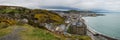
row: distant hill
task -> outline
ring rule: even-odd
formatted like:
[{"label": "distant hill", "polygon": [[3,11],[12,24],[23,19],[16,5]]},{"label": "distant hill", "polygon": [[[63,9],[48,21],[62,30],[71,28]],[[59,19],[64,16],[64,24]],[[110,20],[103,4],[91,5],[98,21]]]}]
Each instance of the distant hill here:
[{"label": "distant hill", "polygon": [[53,10],[53,9],[60,10],[58,9],[65,10],[79,10],[81,9],[71,7],[61,6],[43,6],[42,8]]},{"label": "distant hill", "polygon": [[92,11],[87,10],[89,11],[85,10],[68,10],[64,11],[58,10],[51,10],[49,11],[58,12],[69,13],[73,12],[74,13],[94,13],[96,12]]}]

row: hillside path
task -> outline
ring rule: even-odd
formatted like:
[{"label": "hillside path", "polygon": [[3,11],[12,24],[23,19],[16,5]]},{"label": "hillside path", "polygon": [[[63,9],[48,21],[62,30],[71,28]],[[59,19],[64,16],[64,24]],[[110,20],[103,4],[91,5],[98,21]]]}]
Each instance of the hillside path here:
[{"label": "hillside path", "polygon": [[0,38],[0,40],[21,40],[20,35],[19,37],[19,32],[20,32],[25,29],[21,27],[17,27],[16,29],[15,27],[11,33],[4,36]]}]

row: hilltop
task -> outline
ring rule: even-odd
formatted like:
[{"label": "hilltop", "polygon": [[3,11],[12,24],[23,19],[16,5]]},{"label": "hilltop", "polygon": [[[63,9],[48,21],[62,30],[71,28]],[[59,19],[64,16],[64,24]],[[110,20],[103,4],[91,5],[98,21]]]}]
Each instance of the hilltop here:
[{"label": "hilltop", "polygon": [[[0,6],[0,37],[3,37],[1,38],[0,39],[5,39],[5,38],[9,39],[9,34],[10,35],[15,35],[10,37],[11,38],[13,38],[11,37],[18,39],[15,37],[18,37],[19,35],[20,39],[25,40],[52,40],[50,39],[57,40],[66,40],[67,38],[70,39],[68,38],[75,40],[77,37],[77,39],[86,40],[91,40],[90,37],[86,36],[88,35],[81,36],[77,36],[73,35],[71,36],[60,34],[55,33],[49,30],[44,26],[47,24],[52,24],[53,28],[59,25],[64,24],[65,18],[62,17],[56,13],[51,11],[39,9],[31,9],[23,7],[15,6]],[[10,39],[11,40],[13,39]]]}]

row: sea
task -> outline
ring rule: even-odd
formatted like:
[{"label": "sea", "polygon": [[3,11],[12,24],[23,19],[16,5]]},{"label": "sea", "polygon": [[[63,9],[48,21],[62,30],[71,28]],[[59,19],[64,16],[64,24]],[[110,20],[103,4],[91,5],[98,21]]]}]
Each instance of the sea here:
[{"label": "sea", "polygon": [[112,37],[118,39],[120,39],[120,13],[98,13],[100,14],[104,14],[106,16],[102,16],[92,17],[83,17],[83,19],[85,19],[87,25],[93,29],[94,30],[107,36]]}]

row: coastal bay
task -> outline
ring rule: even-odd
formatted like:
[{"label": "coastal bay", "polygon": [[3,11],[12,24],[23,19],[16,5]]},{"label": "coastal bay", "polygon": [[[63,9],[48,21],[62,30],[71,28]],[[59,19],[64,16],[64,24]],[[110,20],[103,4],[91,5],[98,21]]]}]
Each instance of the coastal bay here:
[{"label": "coastal bay", "polygon": [[[120,38],[120,35],[119,34],[120,34],[120,31],[119,31],[120,28],[119,26],[120,26],[119,24],[120,24],[120,22],[119,21],[120,19],[119,18],[120,18],[120,16],[119,16],[120,14],[119,13],[102,13],[102,14],[105,14],[105,16],[97,16],[97,17],[84,17],[84,18],[88,26],[89,26],[96,31],[103,34],[115,38],[119,39]],[[101,13],[100,13],[101,14]]]}]

